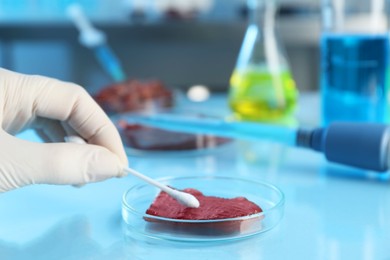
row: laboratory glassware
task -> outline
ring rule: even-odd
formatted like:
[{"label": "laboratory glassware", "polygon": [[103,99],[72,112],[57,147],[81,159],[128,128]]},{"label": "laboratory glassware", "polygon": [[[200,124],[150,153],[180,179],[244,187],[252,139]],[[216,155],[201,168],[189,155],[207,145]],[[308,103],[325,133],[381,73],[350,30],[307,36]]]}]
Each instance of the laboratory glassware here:
[{"label": "laboratory glassware", "polygon": [[75,3],[68,6],[67,11],[68,15],[72,20],[77,28],[80,32],[79,40],[81,44],[93,51],[97,59],[102,67],[112,79],[116,82],[123,82],[126,78],[124,71],[118,59],[112,50],[107,43],[106,36],[103,32],[93,27],[93,26],[84,13],[81,5]]},{"label": "laboratory glassware", "polygon": [[229,105],[237,117],[242,120],[267,121],[279,121],[284,118],[292,115],[297,103],[298,92],[287,62],[282,45],[275,32],[275,17],[278,3],[274,0],[248,0],[247,5],[249,9],[249,22],[236,63],[235,67],[230,79],[229,98]]},{"label": "laboratory glassware", "polygon": [[149,241],[149,239],[161,242],[180,242],[184,243],[193,242],[198,244],[206,244],[218,242],[230,242],[266,233],[271,230],[279,224],[284,214],[284,194],[279,188],[267,182],[253,180],[228,176],[211,176],[200,173],[195,176],[182,177],[170,177],[158,179],[159,182],[168,185],[172,185],[179,189],[193,188],[200,191],[206,196],[214,196],[227,199],[231,198],[244,197],[261,207],[263,211],[251,215],[240,217],[217,219],[203,219],[199,220],[177,219],[163,217],[147,214],[146,211],[159,192],[155,187],[149,185],[139,184],[132,187],[123,195],[122,204],[122,217],[124,221],[124,232],[126,238],[134,238]]},{"label": "laboratory glassware", "polygon": [[389,75],[389,41],[387,0],[356,1],[352,0],[322,0],[321,63],[322,124],[326,125],[333,121],[347,120],[352,121],[388,122],[388,97]]}]

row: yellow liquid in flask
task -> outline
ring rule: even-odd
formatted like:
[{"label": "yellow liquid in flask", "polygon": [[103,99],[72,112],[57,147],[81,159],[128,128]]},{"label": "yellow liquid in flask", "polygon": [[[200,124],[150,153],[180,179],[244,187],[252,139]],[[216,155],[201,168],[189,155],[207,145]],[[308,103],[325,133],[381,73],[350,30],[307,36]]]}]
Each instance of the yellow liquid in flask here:
[{"label": "yellow liquid in flask", "polygon": [[229,105],[239,119],[254,121],[277,121],[292,115],[295,109],[297,103],[298,93],[293,79],[289,70],[282,70],[272,73],[265,68],[257,67],[244,69],[236,69],[233,73],[230,80]]}]

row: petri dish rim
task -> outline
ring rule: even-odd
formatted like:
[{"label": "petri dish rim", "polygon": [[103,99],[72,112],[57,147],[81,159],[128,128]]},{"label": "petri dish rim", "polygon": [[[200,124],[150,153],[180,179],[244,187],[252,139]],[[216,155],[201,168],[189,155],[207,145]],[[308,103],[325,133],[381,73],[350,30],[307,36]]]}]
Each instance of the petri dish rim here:
[{"label": "petri dish rim", "polygon": [[138,149],[125,145],[125,149],[126,153],[130,156],[139,157],[146,157],[144,156],[156,157],[198,157],[211,155],[223,152],[230,149],[235,147],[236,141],[232,139],[227,142],[216,146],[206,147],[202,147],[194,149],[182,150],[146,150]]},{"label": "petri dish rim", "polygon": [[[130,124],[148,127],[147,125],[139,124],[131,121],[131,116],[136,115],[144,115],[164,113],[175,115],[181,115],[198,116],[195,111],[183,109],[175,107],[177,108],[165,109],[153,112],[141,111],[133,111],[118,113],[110,117],[110,118],[119,132],[126,152],[129,156],[140,157],[150,156],[155,157],[193,157],[210,155],[228,150],[236,145],[236,140],[233,138],[225,138],[212,135],[197,133],[192,134],[195,136],[206,138],[212,138],[216,139],[221,138],[225,139],[225,142],[219,143],[207,143],[203,145],[191,148],[181,149],[145,149],[133,147],[126,142],[127,137],[123,134],[123,129],[120,125],[119,122],[123,121]],[[202,115],[209,117],[218,117],[213,115],[207,115],[203,113]],[[164,131],[175,133],[175,131],[169,130]],[[149,127],[158,130],[158,127]],[[192,135],[189,133],[182,133],[187,134]],[[220,115],[218,118],[222,118]],[[177,133],[181,133],[179,130]]]},{"label": "petri dish rim", "polygon": [[[139,211],[130,205],[129,204],[126,199],[128,195],[136,190],[151,185],[141,183],[133,186],[125,192],[122,197],[122,216],[126,225],[130,225],[123,215],[123,209],[135,216],[141,218],[149,218],[155,220],[164,221],[168,223],[192,223],[199,224],[222,223],[233,221],[240,221],[260,218],[271,214],[278,211],[282,210],[285,202],[285,195],[279,188],[274,185],[264,181],[254,181],[249,179],[226,176],[188,176],[186,177],[168,177],[156,179],[159,181],[174,181],[198,179],[221,179],[225,181],[239,181],[262,186],[273,192],[278,198],[278,199],[270,208],[266,209],[259,213],[241,217],[209,220],[194,220],[176,219],[154,216]],[[279,223],[280,219],[275,223],[261,230],[253,233],[241,235],[237,237],[209,238],[202,238],[186,239],[182,240],[181,238],[167,238],[163,235],[150,234],[147,232],[140,231],[133,227],[130,228],[147,237],[160,240],[182,242],[216,242],[237,240],[242,239],[263,233],[270,230]]]}]

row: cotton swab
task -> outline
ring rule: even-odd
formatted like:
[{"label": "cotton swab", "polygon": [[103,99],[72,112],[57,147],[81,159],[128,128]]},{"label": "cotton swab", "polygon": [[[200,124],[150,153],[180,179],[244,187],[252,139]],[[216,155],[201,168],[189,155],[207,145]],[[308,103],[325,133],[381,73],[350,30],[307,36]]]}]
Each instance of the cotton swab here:
[{"label": "cotton swab", "polygon": [[[193,208],[197,208],[201,205],[200,204],[196,197],[191,194],[179,191],[162,184],[155,180],[145,175],[144,175],[137,171],[133,169],[126,167],[124,167],[123,171],[136,177],[141,179],[146,182],[160,189],[165,192],[173,198],[175,199],[183,205]],[[65,136],[65,141],[70,143],[85,144],[87,143],[81,138],[77,136],[67,136],[66,138]]]},{"label": "cotton swab", "polygon": [[137,177],[158,188],[165,192],[172,197],[182,204],[188,207],[197,208],[201,205],[200,204],[198,200],[193,195],[173,189],[154,180],[138,172],[133,169],[125,167],[124,170],[125,172]]}]

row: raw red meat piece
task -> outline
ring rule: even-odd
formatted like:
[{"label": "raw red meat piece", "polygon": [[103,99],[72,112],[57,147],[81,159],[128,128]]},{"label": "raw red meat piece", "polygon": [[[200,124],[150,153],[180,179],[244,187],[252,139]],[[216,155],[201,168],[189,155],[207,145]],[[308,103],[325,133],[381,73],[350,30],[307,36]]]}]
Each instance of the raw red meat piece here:
[{"label": "raw red meat piece", "polygon": [[173,106],[174,99],[173,96],[173,92],[165,86],[161,81],[153,80],[142,81],[133,79],[129,79],[129,80],[111,85],[104,88],[98,93],[94,97],[98,104],[109,114],[115,113],[135,111],[143,111],[153,109],[169,108]]},{"label": "raw red meat piece", "polygon": [[[248,216],[262,212],[262,209],[254,203],[243,197],[238,197],[229,199],[212,196],[204,196],[199,190],[188,188],[183,190],[193,195],[200,201],[200,208],[190,208],[181,204],[164,192],[160,192],[153,203],[146,211],[147,214],[166,218],[182,220],[213,220],[233,218]],[[197,223],[174,222],[144,218],[148,221],[157,223],[159,225],[154,227],[155,229],[164,230],[187,232],[204,235],[207,234],[213,235],[234,233],[238,232],[243,233],[250,229],[255,225],[259,226],[263,216],[241,220],[232,220],[221,222]]]},{"label": "raw red meat piece", "polygon": [[[174,97],[173,92],[160,81],[156,80],[149,80],[145,81],[130,79],[120,83],[113,84],[105,88],[95,95],[95,99],[103,109],[109,114],[125,112],[140,112],[151,111],[156,112],[169,110],[174,104]],[[196,135],[162,130],[155,128],[132,124],[127,124],[124,120],[117,125],[121,133],[123,141],[127,146],[135,149],[149,151],[170,151],[194,150],[208,148],[212,148],[230,141],[229,139],[205,135]]]},{"label": "raw red meat piece", "polygon": [[197,135],[163,130],[155,128],[133,124],[129,124],[122,120],[118,125],[123,141],[126,145],[135,149],[153,151],[166,151],[173,150],[177,151],[202,149],[215,147],[230,141],[230,139],[206,135]]}]

